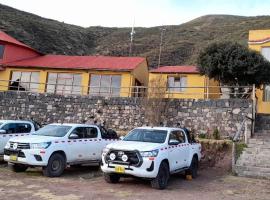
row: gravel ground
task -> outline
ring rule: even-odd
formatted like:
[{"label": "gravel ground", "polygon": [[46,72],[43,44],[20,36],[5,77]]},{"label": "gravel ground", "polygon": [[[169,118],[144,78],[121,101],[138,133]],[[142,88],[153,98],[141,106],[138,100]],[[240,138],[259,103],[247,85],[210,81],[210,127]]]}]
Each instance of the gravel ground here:
[{"label": "gravel ground", "polygon": [[167,189],[161,191],[152,189],[149,182],[133,178],[124,179],[118,184],[111,185],[106,183],[103,179],[102,174],[97,167],[85,167],[70,169],[66,170],[64,175],[59,178],[51,178],[43,177],[40,169],[30,169],[23,173],[15,173],[9,170],[4,163],[0,167],[0,200],[24,199],[31,200],[68,200],[91,199],[96,200],[101,199],[120,200],[125,199],[148,200],[152,199],[167,200],[175,199],[204,200],[220,199],[237,200],[243,199],[248,200],[256,200],[254,199],[266,200],[270,200],[270,180],[264,180],[236,177],[231,175],[220,168],[211,168],[200,171],[198,178],[191,181],[185,180],[183,176],[179,175],[172,176]]}]

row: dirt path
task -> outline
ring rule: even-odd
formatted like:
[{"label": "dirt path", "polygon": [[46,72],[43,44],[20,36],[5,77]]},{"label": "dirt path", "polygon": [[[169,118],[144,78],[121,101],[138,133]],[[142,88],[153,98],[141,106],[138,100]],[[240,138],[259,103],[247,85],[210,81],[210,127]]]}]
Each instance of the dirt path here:
[{"label": "dirt path", "polygon": [[170,181],[168,189],[161,191],[155,190],[151,188],[149,182],[135,179],[123,179],[120,184],[112,185],[105,183],[98,169],[86,167],[67,170],[62,178],[49,178],[43,177],[40,170],[35,170],[31,169],[24,173],[17,174],[12,172],[5,166],[1,164],[0,169],[0,200],[24,199],[31,200],[69,200],[90,199],[88,200],[109,199],[111,200],[116,199],[120,200],[123,199],[149,200],[156,199],[160,200],[181,199],[198,200],[226,199],[230,200],[235,199],[256,200],[254,199],[266,200],[270,200],[270,181],[245,178],[235,177],[216,169],[210,169],[201,171],[199,176],[196,180],[188,181],[184,179],[181,175],[173,176]]}]

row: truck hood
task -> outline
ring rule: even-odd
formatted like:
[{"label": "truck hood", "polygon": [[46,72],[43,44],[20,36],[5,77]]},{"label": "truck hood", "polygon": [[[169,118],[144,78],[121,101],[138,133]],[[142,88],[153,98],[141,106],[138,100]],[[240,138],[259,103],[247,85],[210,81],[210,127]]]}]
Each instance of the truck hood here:
[{"label": "truck hood", "polygon": [[150,151],[155,150],[163,146],[163,144],[155,143],[140,142],[130,141],[117,141],[119,142],[112,143],[108,145],[107,144],[107,148],[111,149],[122,150],[129,150],[134,151],[132,150],[145,151]]},{"label": "truck hood", "polygon": [[51,142],[57,140],[59,140],[59,137],[42,136],[33,135],[29,135],[29,136],[16,137],[12,138],[9,140],[10,142],[25,143],[36,143]]}]

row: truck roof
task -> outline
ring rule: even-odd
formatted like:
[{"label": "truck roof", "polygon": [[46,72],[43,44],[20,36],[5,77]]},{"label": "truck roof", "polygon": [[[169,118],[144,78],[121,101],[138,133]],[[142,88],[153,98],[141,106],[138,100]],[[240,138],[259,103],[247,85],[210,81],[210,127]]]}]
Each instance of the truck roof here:
[{"label": "truck roof", "polygon": [[97,127],[97,125],[87,124],[72,123],[53,123],[51,124],[47,124],[50,125],[65,126],[74,126],[72,127],[77,126],[84,126],[93,127]]},{"label": "truck roof", "polygon": [[177,128],[173,127],[149,127],[145,126],[147,127],[139,127],[135,129],[142,129],[157,130],[162,130],[169,131],[178,130],[182,130],[184,129],[180,128],[175,127]]},{"label": "truck roof", "polygon": [[0,123],[19,123],[17,122],[24,123],[33,123],[31,121],[23,120],[0,120]]}]

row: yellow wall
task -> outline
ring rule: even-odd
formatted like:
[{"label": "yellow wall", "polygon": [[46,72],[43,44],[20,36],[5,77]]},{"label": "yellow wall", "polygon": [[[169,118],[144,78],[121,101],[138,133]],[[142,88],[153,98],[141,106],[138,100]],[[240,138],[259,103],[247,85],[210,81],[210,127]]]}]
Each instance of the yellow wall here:
[{"label": "yellow wall", "polygon": [[[178,98],[199,99],[204,99],[206,98],[204,94],[205,92],[205,88],[187,88],[185,91],[181,92],[170,92],[167,90],[167,82],[168,76],[175,76],[177,77],[182,76],[187,77],[187,87],[205,87],[206,82],[205,81],[205,76],[203,76],[196,74],[176,74],[154,73],[150,73],[149,78],[149,82],[150,92],[151,96],[150,97],[154,95],[154,93],[165,92],[166,92],[166,97],[169,98]],[[157,88],[158,86],[166,89],[165,91],[158,91],[154,88]]]},{"label": "yellow wall", "polygon": [[[258,97],[257,107],[258,113],[261,113],[270,114],[270,102],[264,102],[263,99],[263,90],[261,89],[257,89],[256,93],[257,99]],[[251,30],[249,33],[249,41],[254,40],[258,40],[265,39],[270,37],[270,30]],[[261,52],[262,47],[270,47],[270,42],[265,42],[267,43],[257,44],[249,43],[249,48],[256,51]],[[263,88],[263,87],[264,86],[260,87]]]},{"label": "yellow wall", "polygon": [[98,71],[76,70],[65,70],[51,69],[29,68],[7,68],[3,71],[0,71],[0,91],[3,91],[8,90],[8,86],[9,86],[8,82],[10,79],[12,70],[13,71],[20,71],[24,72],[28,71],[35,72],[40,72],[40,81],[39,92],[44,92],[46,88],[47,77],[49,72],[54,73],[75,73],[82,74],[82,88],[83,86],[82,94],[87,95],[88,93],[88,89],[91,77],[91,74],[96,74],[103,75],[107,74],[114,75],[121,75],[121,87],[120,96],[123,97],[127,97],[131,96],[131,89],[130,87],[134,86],[135,78],[136,78],[144,84],[147,85],[148,81],[148,72],[147,63],[145,62],[136,67],[138,68],[132,72],[125,72],[103,71]]}]

